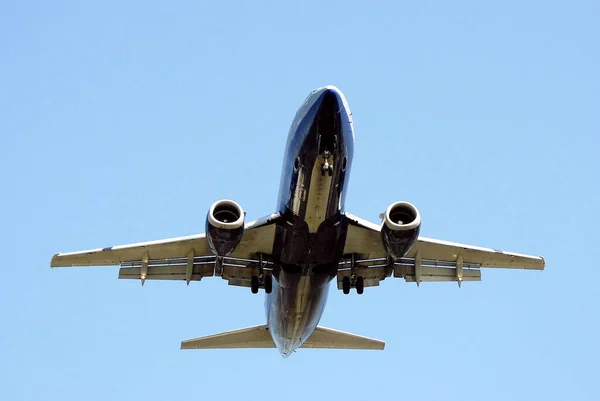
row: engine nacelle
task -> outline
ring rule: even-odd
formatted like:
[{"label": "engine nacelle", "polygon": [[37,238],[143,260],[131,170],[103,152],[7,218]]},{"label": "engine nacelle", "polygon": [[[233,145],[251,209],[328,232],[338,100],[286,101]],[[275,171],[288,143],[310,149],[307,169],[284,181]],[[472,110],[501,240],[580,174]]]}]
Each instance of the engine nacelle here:
[{"label": "engine nacelle", "polygon": [[222,200],[215,202],[210,208],[206,220],[206,235],[210,249],[216,256],[229,256],[235,249],[240,242],[243,234],[245,214],[243,210],[239,204],[231,200]]},{"label": "engine nacelle", "polygon": [[417,208],[409,202],[400,201],[392,204],[388,207],[383,216],[384,223],[381,230],[382,239],[384,247],[388,255],[395,259],[404,257],[412,247],[418,238],[421,224],[420,214]]}]

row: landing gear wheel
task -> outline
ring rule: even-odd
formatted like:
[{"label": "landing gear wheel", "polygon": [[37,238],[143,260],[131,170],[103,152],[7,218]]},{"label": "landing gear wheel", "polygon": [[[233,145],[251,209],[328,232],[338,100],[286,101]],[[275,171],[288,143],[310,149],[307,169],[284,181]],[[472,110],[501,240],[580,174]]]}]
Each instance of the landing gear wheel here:
[{"label": "landing gear wheel", "polygon": [[357,294],[363,294],[364,288],[364,278],[361,276],[360,276],[356,278],[356,282],[355,286],[356,288]]},{"label": "landing gear wheel", "polygon": [[252,276],[251,279],[251,292],[254,294],[258,293],[259,287],[259,278],[256,276]]},{"label": "landing gear wheel", "polygon": [[264,285],[265,291],[268,295],[269,294],[272,292],[272,276],[270,275],[266,275],[264,278]]},{"label": "landing gear wheel", "polygon": [[342,285],[343,293],[347,295],[350,291],[350,277],[346,276],[344,278],[343,276]]},{"label": "landing gear wheel", "polygon": [[333,174],[333,166],[329,164],[326,161],[326,163],[322,165],[321,171],[321,175],[324,176],[327,174],[331,177]]}]

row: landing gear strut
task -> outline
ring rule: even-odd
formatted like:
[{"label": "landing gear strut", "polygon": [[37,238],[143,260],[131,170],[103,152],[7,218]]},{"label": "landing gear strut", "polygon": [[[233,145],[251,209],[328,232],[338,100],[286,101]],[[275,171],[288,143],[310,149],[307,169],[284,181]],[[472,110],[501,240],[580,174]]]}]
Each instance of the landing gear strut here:
[{"label": "landing gear strut", "polygon": [[263,258],[262,254],[259,254],[258,268],[259,272],[259,276],[252,276],[250,284],[252,294],[258,293],[260,287],[262,286],[267,294],[270,294],[272,291],[272,274],[264,274],[264,268]]},{"label": "landing gear strut", "polygon": [[321,169],[321,173],[323,176],[327,173],[330,177],[333,175],[333,165],[329,163],[329,159],[330,153],[329,151],[325,151],[323,154],[324,158],[324,162],[322,165]]},{"label": "landing gear strut", "polygon": [[355,268],[356,262],[356,258],[354,254],[352,254],[351,258],[351,262],[350,276],[344,276],[342,279],[342,289],[344,294],[349,294],[351,288],[354,287],[358,295],[363,294],[364,290],[364,277],[360,276],[356,276]]}]

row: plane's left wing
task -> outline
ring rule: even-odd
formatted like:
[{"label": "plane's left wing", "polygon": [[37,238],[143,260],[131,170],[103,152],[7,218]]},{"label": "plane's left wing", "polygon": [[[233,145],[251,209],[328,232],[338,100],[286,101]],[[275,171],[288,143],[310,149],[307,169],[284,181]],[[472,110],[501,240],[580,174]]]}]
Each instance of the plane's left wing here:
[{"label": "plane's left wing", "polygon": [[[378,286],[379,282],[392,275],[398,278],[403,278],[408,282],[417,282],[454,281],[460,283],[464,281],[481,281],[481,268],[498,268],[544,270],[545,260],[540,256],[534,256],[422,237],[420,236],[415,244],[405,257],[394,261],[388,259],[381,237],[380,226],[346,213],[348,230],[344,253],[349,256],[340,265],[338,272],[338,288],[342,288],[343,276],[363,276],[365,286]],[[354,263],[354,271],[350,270]]]},{"label": "plane's left wing", "polygon": [[228,280],[230,285],[250,286],[250,279],[263,267],[269,268],[271,263],[268,257],[272,252],[275,229],[274,223],[279,215],[274,214],[247,224],[240,243],[230,256],[218,261],[211,251],[205,233],[188,236],[75,252],[55,254],[51,260],[51,267],[94,266],[121,265],[118,278],[148,280],[174,280],[197,281],[204,277],[218,275]]}]

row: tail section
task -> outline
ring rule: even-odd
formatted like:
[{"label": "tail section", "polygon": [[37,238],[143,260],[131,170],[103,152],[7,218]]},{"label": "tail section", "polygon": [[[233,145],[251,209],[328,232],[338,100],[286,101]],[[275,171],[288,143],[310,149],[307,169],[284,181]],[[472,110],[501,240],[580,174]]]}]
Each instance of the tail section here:
[{"label": "tail section", "polygon": [[[183,341],[181,344],[181,349],[212,349],[255,348],[275,348],[276,346],[271,336],[267,325],[261,325],[242,329]],[[385,348],[385,342],[383,341],[323,327],[318,326],[310,337],[299,348],[332,349],[380,350]]]},{"label": "tail section", "polygon": [[357,335],[320,326],[318,326],[310,337],[302,344],[300,348],[314,348],[337,349],[375,350],[383,350],[385,346],[385,342],[380,340],[370,338]]},{"label": "tail section", "polygon": [[233,331],[182,341],[181,345],[181,349],[212,349],[235,348],[275,348],[275,344],[271,336],[267,325],[261,325]]}]

